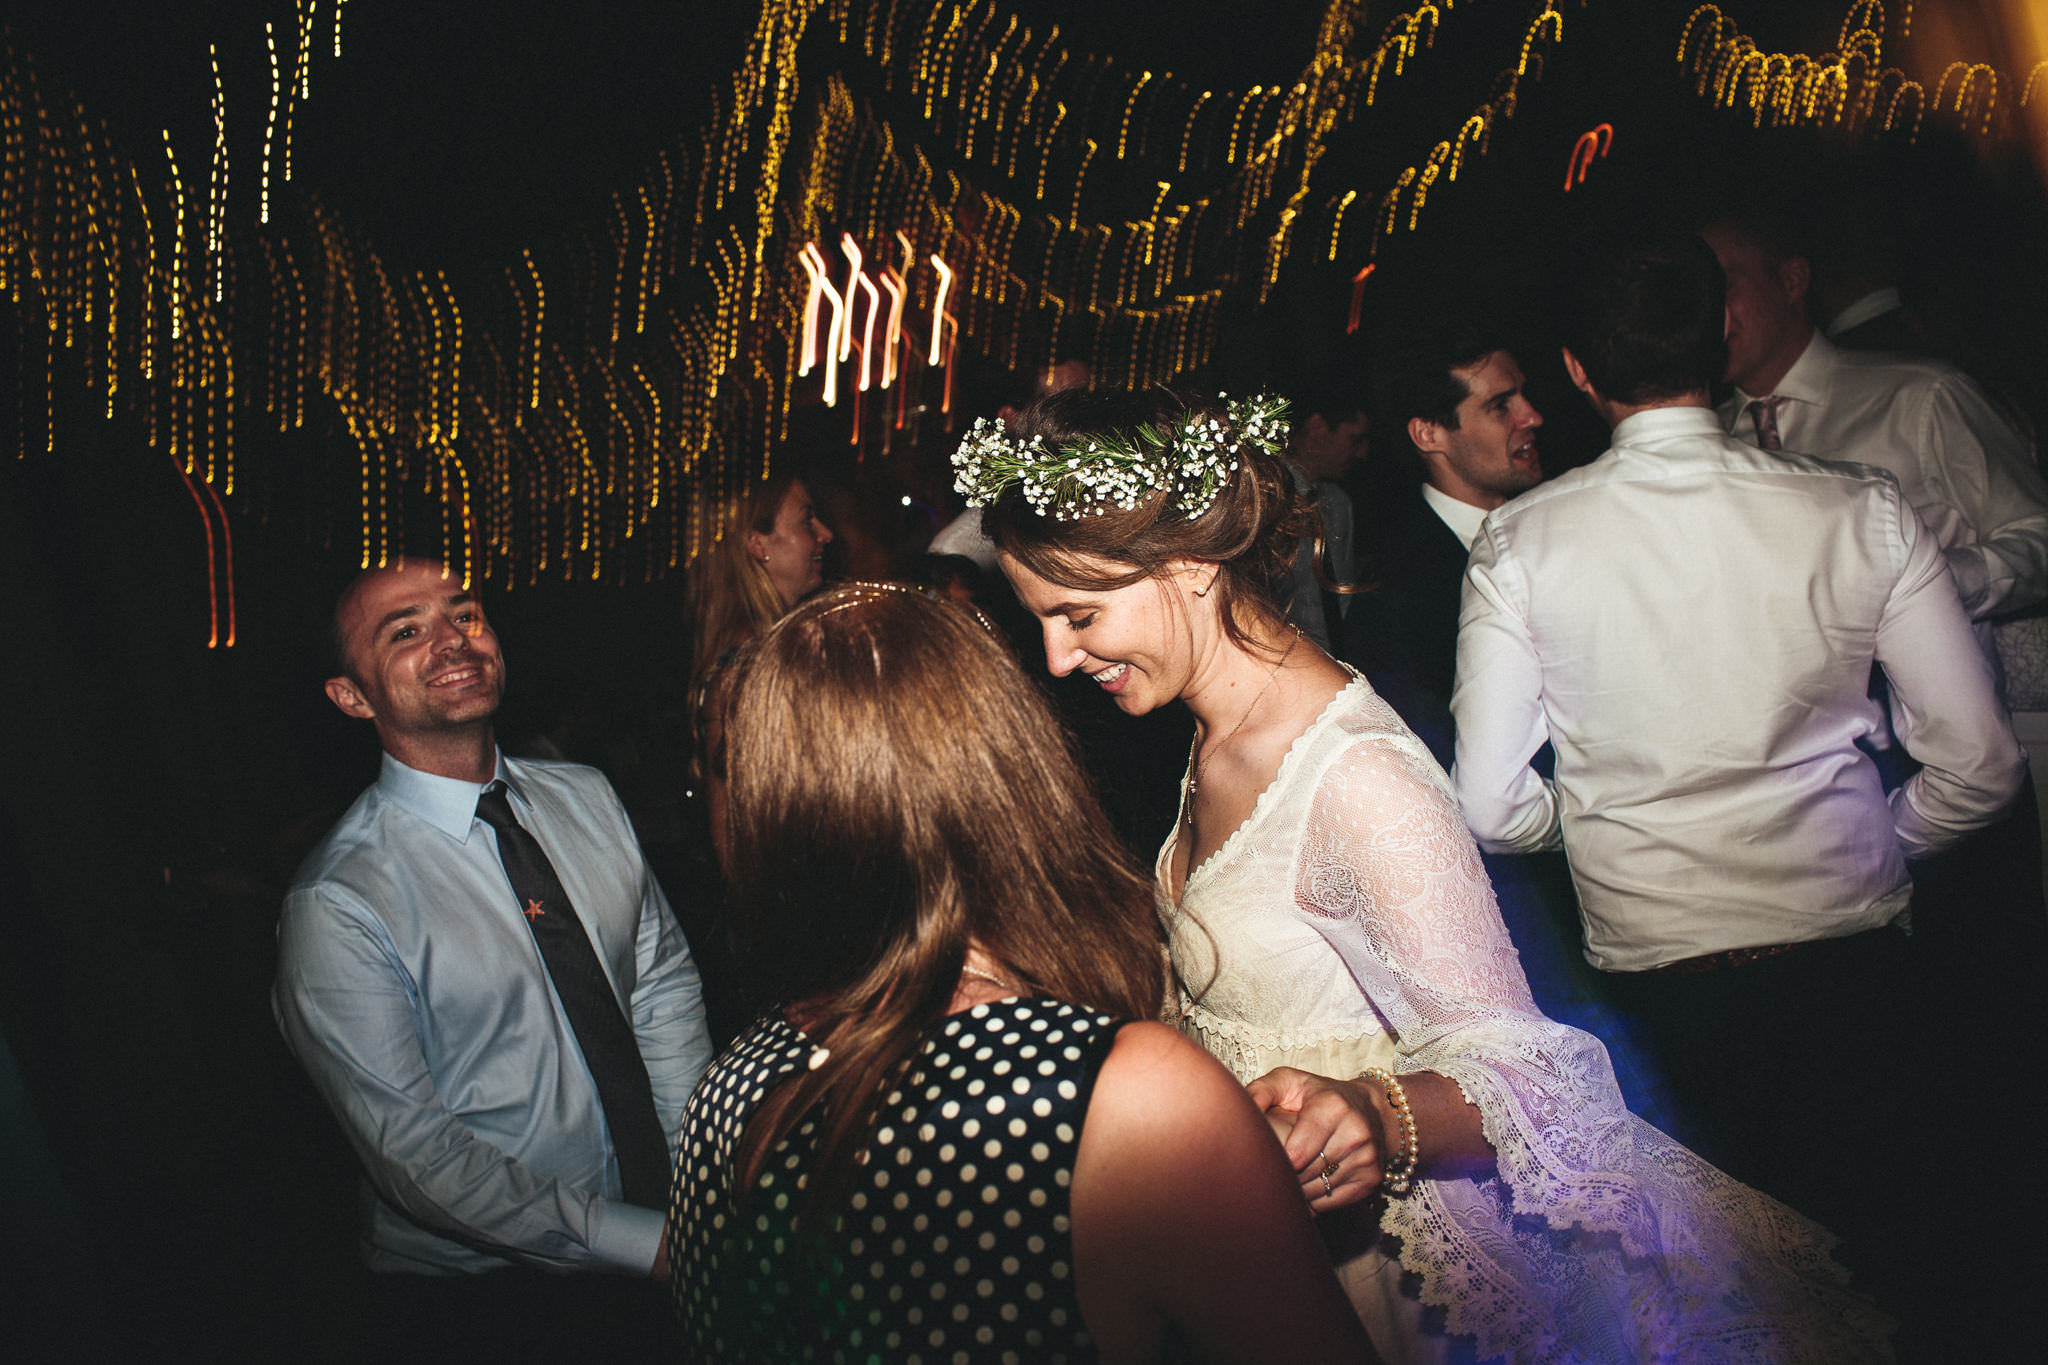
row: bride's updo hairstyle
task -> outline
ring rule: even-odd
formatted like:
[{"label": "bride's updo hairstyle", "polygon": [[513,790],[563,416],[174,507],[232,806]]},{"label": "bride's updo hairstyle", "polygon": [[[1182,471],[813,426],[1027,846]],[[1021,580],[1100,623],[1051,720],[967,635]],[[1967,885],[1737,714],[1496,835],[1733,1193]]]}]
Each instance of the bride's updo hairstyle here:
[{"label": "bride's updo hairstyle", "polygon": [[[1164,574],[1174,560],[1204,561],[1220,567],[1213,588],[1225,634],[1240,647],[1257,650],[1250,628],[1260,616],[1275,624],[1285,619],[1294,584],[1294,558],[1303,537],[1318,534],[1320,523],[1312,502],[1300,495],[1279,452],[1285,445],[1285,424],[1259,440],[1239,439],[1210,502],[1190,508],[1186,486],[1126,485],[1124,496],[1087,502],[1072,516],[1034,500],[1023,482],[1011,482],[984,507],[983,528],[1000,550],[1049,583],[1082,591],[1109,591]],[[1213,419],[1226,439],[1236,435],[1242,404],[1192,403],[1163,389],[1136,393],[1065,390],[1038,399],[1019,416],[1012,434],[1021,442],[1036,437],[1046,448],[1067,449],[1100,439],[1128,448],[1145,444],[1147,432],[1167,437],[1161,460],[1180,459],[1174,438],[1192,418]]]}]

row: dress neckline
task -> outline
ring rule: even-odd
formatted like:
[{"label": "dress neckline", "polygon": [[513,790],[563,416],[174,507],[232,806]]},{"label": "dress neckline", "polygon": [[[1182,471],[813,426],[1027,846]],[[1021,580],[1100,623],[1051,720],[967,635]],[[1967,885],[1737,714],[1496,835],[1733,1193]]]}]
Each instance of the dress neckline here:
[{"label": "dress neckline", "polygon": [[[1259,822],[1275,795],[1285,784],[1306,742],[1329,722],[1341,706],[1359,688],[1371,689],[1366,677],[1348,665],[1338,661],[1352,679],[1337,691],[1304,729],[1291,742],[1272,779],[1259,791],[1251,811],[1199,864],[1191,864],[1176,896],[1169,895],[1168,901],[1177,911],[1184,905],[1189,887],[1235,846],[1245,831]],[[1188,779],[1192,771],[1192,754],[1189,767],[1183,774],[1180,803],[1175,822],[1155,862],[1155,881],[1163,888],[1169,888],[1171,860],[1187,822]]]}]

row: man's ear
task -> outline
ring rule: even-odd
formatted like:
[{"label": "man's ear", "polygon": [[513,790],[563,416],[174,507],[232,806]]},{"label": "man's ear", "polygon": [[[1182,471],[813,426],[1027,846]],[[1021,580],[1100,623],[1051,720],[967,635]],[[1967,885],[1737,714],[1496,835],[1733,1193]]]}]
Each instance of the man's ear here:
[{"label": "man's ear", "polygon": [[346,715],[358,719],[375,719],[375,714],[352,679],[344,675],[326,679],[324,690],[331,702]]},{"label": "man's ear", "polygon": [[1569,378],[1574,386],[1589,397],[1594,396],[1594,390],[1583,366],[1569,346],[1561,347],[1562,358]]},{"label": "man's ear", "polygon": [[1418,451],[1427,452],[1440,451],[1446,443],[1444,438],[1445,428],[1442,424],[1419,417],[1412,417],[1407,424],[1407,431],[1410,441]]},{"label": "man's ear", "polygon": [[1780,262],[1776,271],[1779,284],[1789,298],[1795,301],[1804,301],[1811,285],[1811,265],[1809,260],[1802,256],[1791,256]]}]

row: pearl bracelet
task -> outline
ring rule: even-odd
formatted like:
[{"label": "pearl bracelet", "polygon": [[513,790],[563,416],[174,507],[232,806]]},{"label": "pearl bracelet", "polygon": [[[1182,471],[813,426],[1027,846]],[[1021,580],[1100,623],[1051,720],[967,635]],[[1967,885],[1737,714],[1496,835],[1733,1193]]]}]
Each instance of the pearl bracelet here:
[{"label": "pearl bracelet", "polygon": [[1361,1079],[1377,1082],[1381,1087],[1401,1126],[1401,1145],[1383,1166],[1382,1188],[1390,1197],[1403,1198],[1411,1191],[1419,1156],[1419,1139],[1413,1114],[1401,1082],[1385,1068],[1373,1067],[1362,1073]]}]

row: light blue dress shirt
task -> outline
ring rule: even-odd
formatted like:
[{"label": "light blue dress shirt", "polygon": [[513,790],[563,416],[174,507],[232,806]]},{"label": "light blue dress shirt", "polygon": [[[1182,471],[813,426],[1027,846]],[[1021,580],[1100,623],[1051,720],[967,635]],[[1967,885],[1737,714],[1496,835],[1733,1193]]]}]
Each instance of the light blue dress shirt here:
[{"label": "light blue dress shirt", "polygon": [[[307,859],[283,906],[273,1006],[286,1040],[341,1123],[365,1169],[363,1255],[373,1271],[470,1274],[516,1263],[554,1270],[601,1269],[646,1274],[659,1244],[663,1212],[626,1204],[599,1096],[498,856],[495,833],[474,816],[481,785],[413,770],[386,754],[381,774]],[[660,1119],[672,1143],[684,1103],[711,1058],[697,969],[616,796],[601,773],[583,766],[498,758],[517,815],[546,851],[635,1030]]]}]

